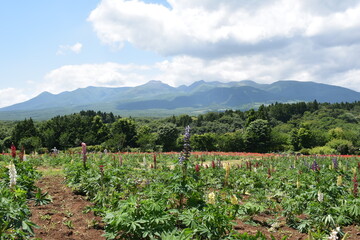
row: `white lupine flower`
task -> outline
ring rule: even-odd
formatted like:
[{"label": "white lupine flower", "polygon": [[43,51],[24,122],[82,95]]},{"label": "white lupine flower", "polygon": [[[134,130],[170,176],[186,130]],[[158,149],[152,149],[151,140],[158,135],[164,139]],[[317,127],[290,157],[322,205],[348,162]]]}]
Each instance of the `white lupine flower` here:
[{"label": "white lupine flower", "polygon": [[319,202],[323,202],[324,196],[324,194],[319,191],[318,192],[318,200]]},{"label": "white lupine flower", "polygon": [[329,237],[327,238],[330,240],[337,240],[338,238],[337,234],[338,234],[339,231],[340,233],[340,227],[337,227],[336,230],[332,230],[332,231]]},{"label": "white lupine flower", "polygon": [[212,192],[208,194],[208,203],[211,204],[215,204],[216,200],[215,198],[215,194],[216,193]]},{"label": "white lupine flower", "polygon": [[13,188],[16,184],[17,172],[14,164],[12,162],[9,166],[9,170],[10,184],[10,188]]}]

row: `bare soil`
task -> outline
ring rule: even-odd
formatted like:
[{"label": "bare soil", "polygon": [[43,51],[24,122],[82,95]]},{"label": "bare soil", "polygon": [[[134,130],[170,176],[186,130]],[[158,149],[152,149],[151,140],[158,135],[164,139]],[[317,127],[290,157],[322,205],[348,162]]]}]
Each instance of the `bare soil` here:
[{"label": "bare soil", "polygon": [[52,202],[46,205],[36,207],[32,201],[30,207],[32,214],[31,221],[38,225],[40,228],[34,230],[36,236],[32,239],[41,240],[99,240],[106,239],[102,236],[104,233],[100,217],[94,216],[93,212],[84,213],[85,208],[92,205],[87,201],[84,196],[74,194],[72,190],[64,185],[64,177],[60,174],[50,175],[46,175],[37,182],[37,187],[41,188],[43,193],[47,192],[52,198]]}]

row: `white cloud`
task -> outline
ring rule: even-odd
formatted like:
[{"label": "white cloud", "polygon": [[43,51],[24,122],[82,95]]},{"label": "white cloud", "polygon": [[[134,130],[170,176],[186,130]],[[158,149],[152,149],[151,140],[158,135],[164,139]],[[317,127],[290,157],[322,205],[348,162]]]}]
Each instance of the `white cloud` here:
[{"label": "white cloud", "polygon": [[60,45],[57,52],[56,51],[56,55],[65,55],[69,53],[73,53],[78,54],[81,52],[83,45],[80,43],[76,43],[73,45]]},{"label": "white cloud", "polygon": [[129,86],[133,86],[148,82],[148,79],[146,73],[148,71],[148,67],[129,64],[127,65],[123,65],[115,63],[105,63],[103,64],[94,64],[72,65],[67,65],[57,69],[53,70],[45,76],[45,83],[43,89],[44,90],[54,93],[59,93],[65,91],[69,91],[90,86],[112,87]]},{"label": "white cloud", "polygon": [[[284,79],[290,79],[302,81],[313,81],[338,85],[360,91],[360,82],[359,78],[360,64],[357,56],[360,50],[360,0],[345,0],[340,3],[335,0],[277,0],[267,1],[229,0],[225,1],[213,0],[168,0],[170,8],[157,4],[151,4],[136,0],[103,0],[91,13],[88,18],[101,41],[113,47],[122,47],[126,41],[141,49],[153,51],[168,57],[168,60],[147,66],[132,64],[107,63],[99,64],[67,65],[52,71],[45,76],[46,90],[54,93],[89,86],[101,86],[114,87],[139,85],[153,79],[159,80],[174,86],[191,83],[198,80],[229,82],[249,79],[262,83],[269,83]],[[80,52],[82,45],[60,46],[62,52]]]},{"label": "white cloud", "polygon": [[8,106],[25,101],[29,99],[32,95],[26,93],[23,89],[13,88],[7,88],[3,89],[0,89],[0,108]]},{"label": "white cloud", "polygon": [[[235,54],[247,54],[251,51],[261,52],[265,49],[284,47],[290,42],[298,41],[302,39],[330,33],[336,37],[336,31],[350,30],[352,34],[356,30],[360,31],[360,6],[359,1],[342,1],[340,10],[335,8],[335,1],[311,0],[313,1],[291,0],[256,1],[234,0],[223,1],[213,0],[169,0],[172,9],[156,4],[149,4],[135,0],[131,1],[119,0],[103,0],[96,9],[92,11],[88,19],[93,25],[95,31],[103,42],[107,44],[121,46],[127,41],[140,48],[154,51],[166,56],[182,55],[183,54],[201,57],[214,57]],[[346,44],[346,38],[343,43]]]}]

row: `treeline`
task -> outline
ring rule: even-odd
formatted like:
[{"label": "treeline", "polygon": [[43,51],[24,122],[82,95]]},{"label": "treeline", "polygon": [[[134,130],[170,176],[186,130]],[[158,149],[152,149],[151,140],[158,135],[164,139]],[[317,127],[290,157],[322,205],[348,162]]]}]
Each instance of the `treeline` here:
[{"label": "treeline", "polygon": [[287,104],[283,103],[277,103],[266,106],[262,105],[256,110],[243,111],[235,110],[227,110],[223,112],[210,112],[196,116],[182,115],[163,118],[123,118],[110,113],[87,111],[64,116],[58,116],[46,121],[35,122],[31,119],[15,122],[2,122],[0,129],[0,151],[6,151],[13,142],[18,148],[24,148],[27,152],[36,151],[48,151],[55,148],[62,150],[80,146],[81,142],[85,142],[95,150],[100,151],[107,149],[111,151],[181,151],[184,127],[188,125],[191,127],[191,145],[193,150],[206,151],[222,151],[271,152],[299,152],[305,154],[358,154],[360,143],[360,102],[331,104],[314,101],[307,103],[303,102]]}]

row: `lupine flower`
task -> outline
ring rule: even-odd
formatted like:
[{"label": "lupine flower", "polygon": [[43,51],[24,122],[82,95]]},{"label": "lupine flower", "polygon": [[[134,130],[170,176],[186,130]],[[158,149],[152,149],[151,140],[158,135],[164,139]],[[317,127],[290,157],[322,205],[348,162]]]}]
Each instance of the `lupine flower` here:
[{"label": "lupine flower", "polygon": [[327,238],[330,240],[337,240],[338,238],[337,234],[338,234],[339,231],[340,233],[340,227],[337,227],[336,230],[332,230],[332,231],[329,237]]},{"label": "lupine flower", "polygon": [[195,167],[195,171],[198,172],[200,171],[200,167],[199,164],[196,164]]},{"label": "lupine flower", "polygon": [[179,155],[179,164],[182,165],[183,164],[185,160],[185,156],[181,155],[180,157]]},{"label": "lupine flower", "polygon": [[103,177],[104,174],[104,165],[99,165],[100,172]]},{"label": "lupine flower", "polygon": [[353,193],[354,197],[357,197],[358,193],[358,184],[357,175],[355,172],[353,179]]},{"label": "lupine flower", "polygon": [[333,158],[332,160],[333,166],[334,169],[338,169],[338,167],[339,167],[337,158]]},{"label": "lupine flower", "polygon": [[238,200],[235,194],[233,194],[230,198],[231,204],[236,205],[238,204]]},{"label": "lupine flower", "polygon": [[86,143],[82,142],[81,144],[82,148],[82,152],[83,162],[84,168],[86,168],[87,155],[85,154],[87,154]]},{"label": "lupine flower", "polygon": [[319,171],[320,169],[319,165],[317,163],[315,159],[312,165],[311,164],[311,169],[314,171]]},{"label": "lupine flower", "polygon": [[19,157],[20,161],[23,161],[23,158],[25,154],[25,150],[23,146],[22,145],[21,150],[19,154]]},{"label": "lupine flower", "polygon": [[323,202],[324,196],[324,194],[322,192],[318,191],[318,200],[319,202]]},{"label": "lupine flower", "polygon": [[228,183],[228,179],[230,174],[230,165],[228,162],[225,167],[226,174],[225,172],[224,186],[225,185],[229,184]]},{"label": "lupine flower", "polygon": [[215,166],[216,168],[214,160],[212,160],[212,167],[214,170]]},{"label": "lupine flower", "polygon": [[121,167],[123,163],[123,159],[121,155],[119,157],[119,163]]},{"label": "lupine flower", "polygon": [[9,166],[9,170],[10,184],[9,183],[10,187],[10,188],[14,188],[16,185],[17,172],[14,164],[12,162]]},{"label": "lupine flower", "polygon": [[300,186],[299,178],[297,178],[296,185],[299,190]]},{"label": "lupine flower", "polygon": [[16,148],[14,144],[12,144],[11,147],[11,154],[14,159],[15,159],[16,155]]},{"label": "lupine flower", "polygon": [[154,153],[153,158],[154,167],[156,170],[157,164],[156,153],[155,155]]},{"label": "lupine flower", "polygon": [[228,178],[230,173],[230,165],[228,162],[225,167],[226,173],[225,178]]},{"label": "lupine flower", "polygon": [[337,178],[337,186],[341,186],[342,184],[342,175],[339,175]]},{"label": "lupine flower", "polygon": [[216,193],[212,192],[208,194],[208,203],[211,204],[215,204],[216,200],[215,199],[215,194]]},{"label": "lupine flower", "polygon": [[179,164],[186,166],[190,156],[191,147],[190,146],[190,126],[188,126],[185,128],[184,139],[184,145],[183,150],[181,154],[181,156],[179,156]]},{"label": "lupine flower", "polygon": [[143,164],[146,169],[147,164],[145,155],[143,158]]}]

